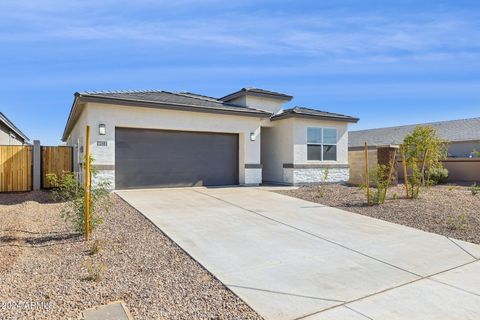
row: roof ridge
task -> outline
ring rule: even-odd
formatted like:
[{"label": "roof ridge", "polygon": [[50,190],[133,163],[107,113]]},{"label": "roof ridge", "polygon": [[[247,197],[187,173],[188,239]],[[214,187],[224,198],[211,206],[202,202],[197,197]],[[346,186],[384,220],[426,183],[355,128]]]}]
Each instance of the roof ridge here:
[{"label": "roof ridge", "polygon": [[[197,94],[186,92],[188,93],[180,92],[171,92],[163,91],[167,93],[176,95],[186,97],[203,101],[214,102],[219,104],[223,106],[229,106],[233,107],[249,109],[259,111],[264,111],[264,110],[253,108],[248,106],[244,106],[231,103],[217,99],[218,98],[211,97],[211,99],[207,99],[210,97],[206,96],[203,96],[207,98],[203,98],[189,95],[190,94],[195,95]],[[203,95],[198,95],[201,96]]]},{"label": "roof ridge", "polygon": [[232,100],[237,97],[245,94],[246,93],[255,93],[263,95],[271,96],[275,96],[281,99],[283,98],[285,100],[290,101],[293,97],[293,96],[279,92],[274,91],[255,87],[244,87],[234,92],[228,94],[218,99],[225,101]]},{"label": "roof ridge", "polygon": [[[120,90],[122,91],[116,90],[118,91],[104,91],[100,92],[98,91],[80,92],[76,92],[80,95],[84,95],[101,96],[102,92],[106,98],[108,94],[113,94],[146,93],[162,93],[181,97],[186,98],[213,103],[219,105],[215,108],[223,107],[239,109],[244,109],[252,111],[260,112],[269,114],[263,110],[258,109],[250,107],[241,106],[241,105],[234,104],[219,100],[209,99],[197,97],[183,93],[161,90],[153,90],[149,91],[145,90],[137,91],[128,90],[130,91]],[[150,100],[147,100],[136,98],[131,99],[126,97],[122,99],[125,99],[135,101],[143,101],[147,102]],[[200,107],[205,107],[204,105]],[[190,104],[193,106],[194,104]]]},{"label": "roof ridge", "polygon": [[146,90],[141,89],[137,90],[131,90],[133,89],[129,90],[102,90],[96,91],[98,90],[86,91],[81,91],[77,93],[82,94],[110,94],[127,93],[125,94],[134,93],[159,93],[164,92],[163,90],[153,89],[144,89]]},{"label": "roof ridge", "polygon": [[434,121],[422,123],[418,123],[402,125],[397,126],[383,127],[374,128],[358,130],[350,131],[351,132],[362,132],[376,130],[389,129],[400,128],[416,126],[426,126],[435,124],[450,123],[458,121],[475,120],[480,120],[480,117],[475,117],[471,118],[467,118],[448,120],[438,121]]},{"label": "roof ridge", "polygon": [[203,99],[199,97],[190,96],[190,95],[180,92],[162,91],[169,94],[185,97],[186,97],[203,101],[215,102],[219,104],[223,104],[222,101],[211,100]]},{"label": "roof ridge", "polygon": [[216,98],[204,95],[197,94],[189,92],[174,92],[174,94],[175,94],[192,98],[201,100],[218,102],[219,103],[223,103],[223,101],[219,100]]},{"label": "roof ridge", "polygon": [[323,111],[311,108],[296,106],[291,108],[282,110],[282,112],[275,114],[271,116],[271,120],[281,119],[283,118],[295,116],[307,116],[331,119],[336,119],[337,121],[358,122],[359,118],[341,114]]},{"label": "roof ridge", "polygon": [[344,114],[337,113],[321,110],[308,107],[302,106],[296,106],[292,109],[303,109],[315,111],[324,113],[332,115],[347,117],[352,117]]}]

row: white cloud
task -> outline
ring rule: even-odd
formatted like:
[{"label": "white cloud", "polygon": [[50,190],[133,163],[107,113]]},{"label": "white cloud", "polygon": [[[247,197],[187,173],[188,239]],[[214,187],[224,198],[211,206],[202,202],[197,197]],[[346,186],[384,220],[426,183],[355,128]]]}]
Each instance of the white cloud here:
[{"label": "white cloud", "polygon": [[[477,31],[480,27],[477,17],[463,16],[459,17],[452,14],[406,15],[402,17],[360,14],[295,14],[253,13],[248,10],[228,10],[220,0],[209,0],[206,5],[220,6],[225,10],[218,14],[197,15],[198,2],[192,0],[164,1],[141,0],[133,5],[126,1],[105,0],[100,2],[86,1],[62,1],[45,0],[41,1],[9,2],[0,4],[0,12],[10,12],[0,16],[4,31],[0,31],[0,41],[5,43],[23,41],[59,41],[63,40],[137,42],[146,46],[168,46],[181,48],[210,48],[214,50],[238,50],[242,53],[277,55],[303,55],[354,63],[363,61],[386,63],[407,59],[421,61],[441,61],[469,52],[476,56],[479,51],[480,35]],[[169,14],[169,10],[183,10],[179,15]],[[124,14],[129,10],[136,11],[133,15]],[[149,15],[149,9],[159,15]]]}]

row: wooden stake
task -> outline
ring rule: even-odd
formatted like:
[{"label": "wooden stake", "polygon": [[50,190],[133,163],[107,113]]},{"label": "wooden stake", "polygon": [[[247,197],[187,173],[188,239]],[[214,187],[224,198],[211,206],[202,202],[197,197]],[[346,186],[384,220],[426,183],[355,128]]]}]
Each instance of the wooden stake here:
[{"label": "wooden stake", "polygon": [[425,177],[424,177],[426,161],[428,154],[428,149],[426,149],[424,154],[424,158],[423,159],[421,172],[422,186],[426,185],[425,184]]},{"label": "wooden stake", "polygon": [[89,241],[89,208],[90,200],[89,202],[90,196],[90,128],[88,125],[86,128],[86,135],[85,158],[85,212],[85,241]]},{"label": "wooden stake", "polygon": [[405,155],[405,149],[403,143],[402,146],[402,162],[404,179],[404,183],[406,192],[406,196],[407,198],[409,197],[408,182],[407,169]]},{"label": "wooden stake", "polygon": [[368,146],[366,141],[365,143],[365,183],[367,191],[367,202],[370,207],[371,203],[370,188],[369,183],[369,172],[368,153]]},{"label": "wooden stake", "polygon": [[398,150],[394,149],[393,158],[391,162],[390,161],[390,165],[388,177],[388,182],[384,191],[384,194],[383,199],[386,199],[387,192],[388,188],[390,185],[393,172],[393,168],[394,168],[396,161],[396,157],[397,151]]}]

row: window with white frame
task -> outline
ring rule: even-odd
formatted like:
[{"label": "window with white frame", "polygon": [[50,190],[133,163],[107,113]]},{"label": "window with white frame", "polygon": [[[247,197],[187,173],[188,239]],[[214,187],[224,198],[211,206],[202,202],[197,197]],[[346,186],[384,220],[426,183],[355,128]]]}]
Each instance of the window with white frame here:
[{"label": "window with white frame", "polygon": [[307,161],[337,161],[337,132],[335,128],[331,128],[309,127],[307,130]]}]

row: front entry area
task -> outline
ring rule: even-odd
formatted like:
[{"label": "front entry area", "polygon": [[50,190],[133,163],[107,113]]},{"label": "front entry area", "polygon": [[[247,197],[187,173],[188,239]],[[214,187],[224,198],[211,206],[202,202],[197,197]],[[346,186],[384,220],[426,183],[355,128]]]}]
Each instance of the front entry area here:
[{"label": "front entry area", "polygon": [[115,128],[115,181],[116,189],[126,189],[166,187],[207,186],[230,185],[237,185],[239,181],[239,157],[238,134],[144,129],[128,128]]}]

